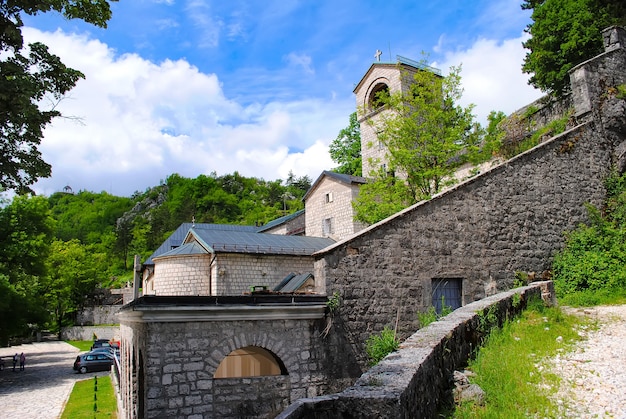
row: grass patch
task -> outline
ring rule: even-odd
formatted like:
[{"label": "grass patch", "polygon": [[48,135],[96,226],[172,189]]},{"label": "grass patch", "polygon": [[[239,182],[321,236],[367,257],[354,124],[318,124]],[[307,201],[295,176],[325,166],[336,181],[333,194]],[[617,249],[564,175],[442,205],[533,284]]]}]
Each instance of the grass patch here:
[{"label": "grass patch", "polygon": [[626,304],[626,289],[601,289],[597,290],[585,290],[563,295],[558,297],[560,303],[567,306],[578,307],[587,307],[601,305],[621,305]]},{"label": "grass patch", "polygon": [[566,350],[575,342],[581,339],[576,330],[586,321],[574,315],[565,314],[557,307],[548,308],[539,302],[531,304],[517,319],[505,322],[502,328],[493,330],[468,367],[477,375],[470,380],[481,387],[486,393],[485,407],[469,403],[464,404],[447,416],[455,418],[504,418],[559,417],[559,408],[549,397],[558,391],[559,376],[543,369],[542,361]]},{"label": "grass patch", "polygon": [[103,418],[117,418],[117,402],[112,382],[110,376],[103,376],[76,382],[73,389],[67,404],[60,419]]},{"label": "grass patch", "polygon": [[81,341],[67,340],[66,342],[71,345],[77,348],[82,352],[85,351],[89,351],[94,342],[92,341]]},{"label": "grass patch", "polygon": [[369,365],[371,366],[375,365],[387,355],[392,352],[397,350],[399,346],[399,341],[394,330],[386,326],[385,326],[383,330],[378,334],[371,335],[366,342],[366,350],[369,360]]}]

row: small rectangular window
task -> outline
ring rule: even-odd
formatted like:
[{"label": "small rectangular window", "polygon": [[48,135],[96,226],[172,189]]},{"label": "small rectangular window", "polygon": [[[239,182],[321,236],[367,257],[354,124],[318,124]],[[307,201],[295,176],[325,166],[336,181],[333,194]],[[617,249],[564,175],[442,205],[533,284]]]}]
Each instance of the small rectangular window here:
[{"label": "small rectangular window", "polygon": [[324,235],[328,235],[333,233],[333,227],[332,218],[327,218],[323,220],[323,233]]},{"label": "small rectangular window", "polygon": [[331,192],[327,192],[325,196],[325,202],[328,203],[334,202],[333,201],[333,193]]}]

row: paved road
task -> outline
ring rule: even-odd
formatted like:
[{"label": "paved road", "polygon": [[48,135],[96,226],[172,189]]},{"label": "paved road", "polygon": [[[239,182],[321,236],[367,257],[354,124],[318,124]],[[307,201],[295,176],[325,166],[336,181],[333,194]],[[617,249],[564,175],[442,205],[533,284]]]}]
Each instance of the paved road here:
[{"label": "paved road", "polygon": [[[73,362],[79,352],[78,349],[64,342],[54,341],[49,341],[38,343],[28,344],[6,348],[0,348],[0,355],[4,361],[5,367],[0,373],[0,419],[54,419],[59,418],[76,381],[90,378],[96,375],[103,376],[106,372],[86,374],[76,374],[72,369]],[[25,370],[12,372],[12,356],[16,353],[24,352],[26,356]]]}]

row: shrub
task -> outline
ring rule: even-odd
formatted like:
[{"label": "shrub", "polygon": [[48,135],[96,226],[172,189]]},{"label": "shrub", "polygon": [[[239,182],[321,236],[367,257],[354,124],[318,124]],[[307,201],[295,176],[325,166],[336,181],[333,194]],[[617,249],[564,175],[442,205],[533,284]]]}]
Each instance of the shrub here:
[{"label": "shrub", "polygon": [[[566,234],[566,244],[562,251],[556,254],[553,263],[554,282],[557,295],[561,298],[577,293],[583,293],[579,298],[572,298],[571,301],[585,301],[589,302],[610,301],[613,294],[617,298],[626,291],[626,174],[619,175],[614,172],[606,180],[607,199],[604,212],[590,205],[587,206],[590,220],[589,225],[581,225],[575,230]],[[592,297],[589,293],[599,293],[598,297]]]},{"label": "shrub", "polygon": [[394,330],[386,326],[378,335],[371,335],[366,342],[366,350],[371,366],[375,365],[387,355],[392,352],[398,349],[399,343]]}]

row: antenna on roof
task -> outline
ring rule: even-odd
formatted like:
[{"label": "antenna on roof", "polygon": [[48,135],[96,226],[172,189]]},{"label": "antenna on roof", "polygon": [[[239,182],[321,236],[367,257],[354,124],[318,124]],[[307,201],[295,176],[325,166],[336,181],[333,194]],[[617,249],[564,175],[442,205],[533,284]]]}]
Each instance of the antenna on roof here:
[{"label": "antenna on roof", "polygon": [[195,216],[196,215],[192,216],[192,227],[195,227]]}]

